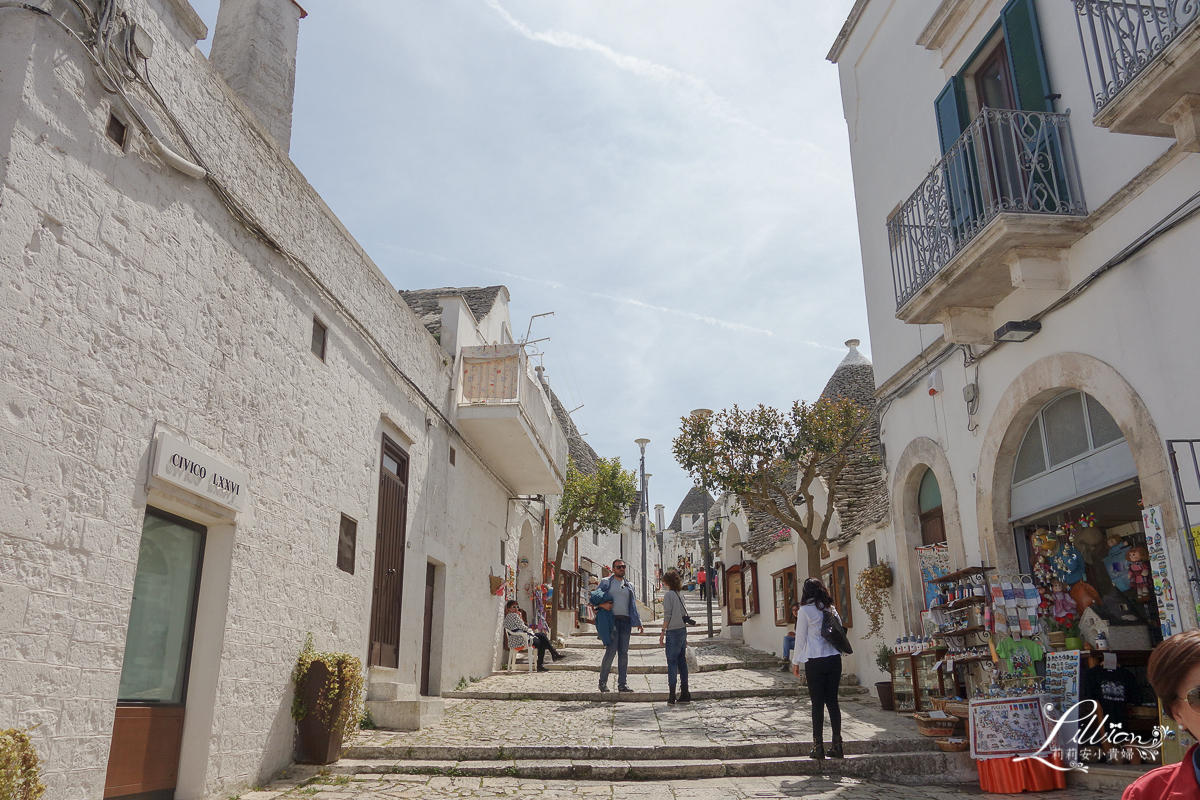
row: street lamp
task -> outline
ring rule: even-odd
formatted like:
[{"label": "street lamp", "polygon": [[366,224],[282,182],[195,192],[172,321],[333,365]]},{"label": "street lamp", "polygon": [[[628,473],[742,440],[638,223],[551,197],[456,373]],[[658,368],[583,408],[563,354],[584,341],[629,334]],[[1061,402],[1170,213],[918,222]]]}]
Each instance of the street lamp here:
[{"label": "street lamp", "polygon": [[[712,596],[713,578],[712,563],[708,524],[708,496],[706,474],[703,465],[700,470],[701,476],[701,485],[703,493],[702,501],[703,507],[703,521],[702,544],[706,584],[705,595],[707,610],[708,636],[711,640],[714,636],[713,621]],[[692,411],[692,416],[707,420],[713,413],[711,409],[701,408]]]},{"label": "street lamp", "polygon": [[648,586],[646,573],[647,565],[647,531],[646,518],[648,513],[647,502],[647,477],[645,469],[645,449],[650,440],[646,438],[640,438],[635,440],[640,449],[640,463],[641,489],[639,501],[639,510],[641,518],[641,555],[642,591],[643,602],[648,605],[652,605],[647,593]]}]

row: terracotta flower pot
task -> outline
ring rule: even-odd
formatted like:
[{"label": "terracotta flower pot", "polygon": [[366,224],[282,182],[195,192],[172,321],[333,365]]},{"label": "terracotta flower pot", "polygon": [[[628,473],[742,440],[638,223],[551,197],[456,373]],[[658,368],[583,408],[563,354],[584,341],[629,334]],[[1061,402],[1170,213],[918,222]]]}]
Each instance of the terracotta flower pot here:
[{"label": "terracotta flower pot", "polygon": [[[322,720],[316,711],[319,698],[331,676],[330,672],[322,661],[313,661],[305,675],[303,691],[303,701],[307,712],[302,720],[298,720],[298,745],[299,749],[298,762],[324,765],[337,761],[341,754],[343,735],[341,730],[334,730]],[[340,718],[342,708],[336,703],[330,715],[334,723]],[[347,702],[342,698],[341,703]]]},{"label": "terracotta flower pot", "polygon": [[881,710],[894,711],[894,703],[893,686],[891,681],[879,682],[875,684],[881,705]]}]

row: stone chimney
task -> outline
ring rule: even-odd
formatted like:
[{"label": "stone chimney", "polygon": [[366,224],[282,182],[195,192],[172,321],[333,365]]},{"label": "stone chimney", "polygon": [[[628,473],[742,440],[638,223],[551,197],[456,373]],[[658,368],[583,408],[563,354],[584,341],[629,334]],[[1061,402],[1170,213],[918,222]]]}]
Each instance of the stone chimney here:
[{"label": "stone chimney", "polygon": [[254,113],[284,151],[289,151],[295,81],[295,67],[299,20],[307,14],[294,0],[221,0],[209,61]]}]

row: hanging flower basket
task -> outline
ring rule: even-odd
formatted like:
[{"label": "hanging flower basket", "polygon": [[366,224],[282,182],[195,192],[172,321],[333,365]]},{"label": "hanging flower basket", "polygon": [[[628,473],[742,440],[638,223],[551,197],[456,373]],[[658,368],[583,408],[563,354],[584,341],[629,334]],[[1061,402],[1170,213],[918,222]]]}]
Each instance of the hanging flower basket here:
[{"label": "hanging flower basket", "polygon": [[869,638],[880,633],[883,623],[883,612],[885,607],[894,620],[894,615],[890,603],[890,590],[893,584],[893,570],[887,562],[880,562],[877,566],[862,570],[857,577],[855,589],[857,600],[867,615],[871,624],[865,638]]}]

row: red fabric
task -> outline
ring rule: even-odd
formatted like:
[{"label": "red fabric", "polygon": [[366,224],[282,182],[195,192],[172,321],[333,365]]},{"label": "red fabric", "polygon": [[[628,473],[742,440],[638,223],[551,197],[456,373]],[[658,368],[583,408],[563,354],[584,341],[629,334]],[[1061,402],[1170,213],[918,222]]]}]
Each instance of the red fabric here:
[{"label": "red fabric", "polygon": [[1200,786],[1197,782],[1193,764],[1195,750],[1198,745],[1194,745],[1186,754],[1180,763],[1157,768],[1147,773],[1128,786],[1122,796],[1122,800],[1197,800],[1200,796]]},{"label": "red fabric", "polygon": [[[1033,759],[1018,762],[1013,758],[983,759],[977,762],[981,790],[992,793],[1018,793],[1024,791],[1046,791],[1066,788],[1066,773],[1051,768]],[[1045,759],[1061,766],[1061,758],[1055,754]]]},{"label": "red fabric", "polygon": [[707,576],[705,570],[701,570],[698,575],[698,583],[702,584],[706,583]]}]

